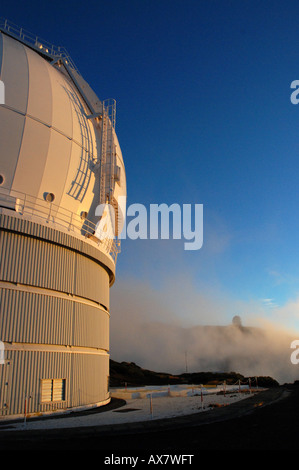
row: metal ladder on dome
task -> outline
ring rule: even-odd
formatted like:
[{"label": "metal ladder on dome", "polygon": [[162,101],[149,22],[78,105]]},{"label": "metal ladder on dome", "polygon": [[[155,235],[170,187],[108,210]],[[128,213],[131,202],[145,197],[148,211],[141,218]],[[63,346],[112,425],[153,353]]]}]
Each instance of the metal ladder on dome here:
[{"label": "metal ladder on dome", "polygon": [[103,204],[111,201],[111,193],[113,189],[114,181],[115,152],[114,137],[116,110],[116,103],[114,99],[103,101],[102,125],[101,146],[100,178],[100,203]]}]

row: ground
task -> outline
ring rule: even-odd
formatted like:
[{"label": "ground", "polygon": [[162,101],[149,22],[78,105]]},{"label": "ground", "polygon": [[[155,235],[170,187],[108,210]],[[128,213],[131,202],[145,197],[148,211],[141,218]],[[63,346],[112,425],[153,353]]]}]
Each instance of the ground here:
[{"label": "ground", "polygon": [[217,451],[262,450],[267,452],[280,450],[297,451],[299,446],[299,384],[295,383],[274,388],[224,408],[201,414],[202,418],[198,416],[186,417],[181,419],[165,420],[160,423],[151,423],[147,426],[143,425],[124,425],[117,427],[112,426],[105,430],[95,427],[91,428],[32,432],[9,432],[4,429],[0,430],[0,450],[96,450],[100,459],[110,455],[148,455],[160,453],[167,454],[194,454],[198,458],[205,451]]}]

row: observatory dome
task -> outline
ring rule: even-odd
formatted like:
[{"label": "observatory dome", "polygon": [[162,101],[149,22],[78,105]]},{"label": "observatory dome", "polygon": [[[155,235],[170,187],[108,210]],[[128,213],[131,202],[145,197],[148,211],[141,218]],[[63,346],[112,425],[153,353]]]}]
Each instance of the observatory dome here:
[{"label": "observatory dome", "polygon": [[[0,191],[17,199],[16,209],[24,210],[23,203],[26,196],[28,213],[42,219],[46,217],[51,202],[51,220],[62,228],[82,230],[84,218],[88,219],[87,235],[93,235],[96,221],[95,212],[97,205],[107,201],[100,198],[105,188],[117,210],[117,198],[126,195],[126,182],[124,165],[121,151],[111,118],[107,113],[112,138],[103,141],[103,104],[76,70],[67,68],[59,61],[49,61],[35,50],[5,34],[0,33],[0,77],[5,86],[5,104],[0,107]],[[104,152],[110,152],[110,173],[103,184],[103,177],[97,169],[102,161]],[[106,160],[103,166],[108,166]],[[106,149],[102,150],[105,143]]]},{"label": "observatory dome", "polygon": [[0,105],[0,363],[0,419],[53,413],[59,411],[105,405],[110,401],[109,382],[109,356],[110,288],[114,281],[116,256],[119,251],[119,237],[125,217],[126,177],[122,155],[115,129],[115,100],[101,101],[82,77],[65,49],[51,45],[5,20],[0,20],[0,70],[1,90],[4,84],[5,98]]}]

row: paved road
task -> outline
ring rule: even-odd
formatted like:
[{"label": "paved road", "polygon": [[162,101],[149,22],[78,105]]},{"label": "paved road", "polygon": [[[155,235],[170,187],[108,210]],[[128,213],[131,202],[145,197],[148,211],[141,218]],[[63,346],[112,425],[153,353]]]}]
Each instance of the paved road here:
[{"label": "paved road", "polygon": [[191,453],[198,455],[207,450],[224,451],[235,450],[299,450],[299,385],[290,385],[271,389],[225,407],[202,413],[198,413],[191,416],[140,423],[129,423],[121,425],[73,429],[59,429],[48,431],[6,431],[4,426],[0,427],[0,450],[96,450],[103,459],[106,455],[117,454],[136,455],[140,453],[150,454],[154,453],[181,454]]}]

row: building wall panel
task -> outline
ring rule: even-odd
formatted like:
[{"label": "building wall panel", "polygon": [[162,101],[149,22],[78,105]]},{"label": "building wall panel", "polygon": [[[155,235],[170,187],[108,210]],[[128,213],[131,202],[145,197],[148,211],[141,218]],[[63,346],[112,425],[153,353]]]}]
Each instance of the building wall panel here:
[{"label": "building wall panel", "polygon": [[[85,247],[78,239],[29,221],[9,218],[0,213],[0,339],[5,345],[5,364],[0,366],[1,375],[0,392],[0,417],[24,415],[25,401],[28,413],[41,413],[109,402],[108,384],[109,366],[109,286],[114,275],[98,258],[91,256],[94,251],[92,247]],[[65,386],[65,399],[43,403],[41,396],[42,379],[57,380]]]},{"label": "building wall panel", "polygon": [[[101,403],[109,398],[108,388],[109,360],[109,355],[79,354],[27,351],[9,351],[5,365],[1,370],[2,376],[9,381],[6,386],[3,380],[0,385],[0,412],[2,416],[13,415],[24,415],[25,405],[25,399],[27,399],[27,413],[46,412]],[[65,401],[55,402],[42,402],[42,396],[41,379],[63,379],[66,378]],[[14,371],[10,376],[8,370]]]},{"label": "building wall panel", "polygon": [[9,342],[64,345],[96,348],[105,350],[109,350],[109,313],[95,304],[91,305],[48,295],[40,294],[5,288],[0,288],[0,340]]},{"label": "building wall panel", "polygon": [[17,233],[44,240],[69,249],[75,252],[92,259],[103,267],[109,274],[110,286],[114,281],[114,275],[115,267],[113,261],[105,254],[93,245],[73,235],[71,231],[67,233],[63,231],[55,229],[49,224],[40,224],[24,218],[20,216],[11,217],[5,213],[1,213],[0,209],[0,229]]},{"label": "building wall panel", "polygon": [[107,271],[93,260],[66,248],[42,241],[42,240],[4,231],[0,231],[0,280],[32,286],[36,286],[79,296],[99,303],[109,309],[109,277]]}]

